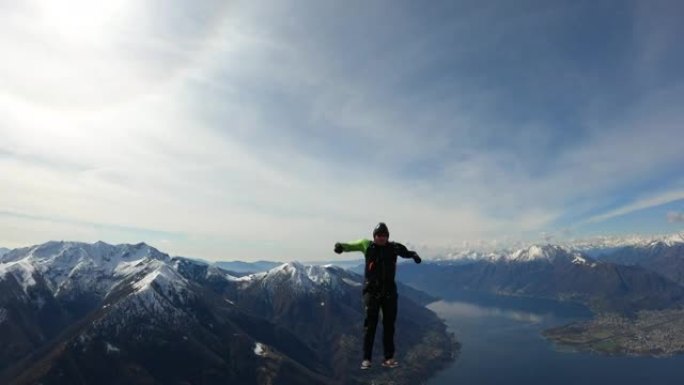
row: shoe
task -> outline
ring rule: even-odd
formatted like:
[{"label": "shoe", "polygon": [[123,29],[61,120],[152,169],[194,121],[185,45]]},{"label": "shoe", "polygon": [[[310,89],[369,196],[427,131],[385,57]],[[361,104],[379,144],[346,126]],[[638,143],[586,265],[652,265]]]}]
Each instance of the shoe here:
[{"label": "shoe", "polygon": [[386,359],[382,364],[383,367],[391,368],[395,368],[399,366],[399,364],[395,359],[391,358],[390,359]]},{"label": "shoe", "polygon": [[369,360],[363,360],[361,364],[360,369],[365,370],[369,369],[371,366],[371,361]]}]

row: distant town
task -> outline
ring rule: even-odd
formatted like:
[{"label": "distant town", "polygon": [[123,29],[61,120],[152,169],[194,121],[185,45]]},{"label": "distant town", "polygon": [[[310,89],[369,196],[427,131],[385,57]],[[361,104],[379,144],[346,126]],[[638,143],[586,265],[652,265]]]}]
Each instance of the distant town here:
[{"label": "distant town", "polygon": [[684,309],[679,309],[658,311],[641,311],[633,318],[612,314],[603,314],[590,321],[575,323],[561,327],[547,330],[543,334],[548,338],[561,346],[571,347],[578,350],[595,352],[612,355],[632,355],[661,357],[684,353]]}]

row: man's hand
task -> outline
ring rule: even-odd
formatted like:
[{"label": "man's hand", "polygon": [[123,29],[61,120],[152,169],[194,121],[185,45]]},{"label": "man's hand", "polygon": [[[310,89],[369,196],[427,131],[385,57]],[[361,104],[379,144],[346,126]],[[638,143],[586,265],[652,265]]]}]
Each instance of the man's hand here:
[{"label": "man's hand", "polygon": [[344,250],[341,244],[339,243],[335,243],[334,248],[334,252],[338,254],[341,254]]},{"label": "man's hand", "polygon": [[414,261],[416,264],[420,264],[422,261],[421,257],[415,252],[412,252],[412,257]]}]

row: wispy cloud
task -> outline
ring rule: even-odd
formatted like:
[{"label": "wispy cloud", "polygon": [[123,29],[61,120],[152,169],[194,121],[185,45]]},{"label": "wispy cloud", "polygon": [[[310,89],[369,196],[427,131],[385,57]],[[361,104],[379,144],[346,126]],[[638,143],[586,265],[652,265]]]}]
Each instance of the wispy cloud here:
[{"label": "wispy cloud", "polygon": [[667,213],[667,218],[668,222],[673,223],[677,223],[684,222],[684,212],[678,212],[672,211]]},{"label": "wispy cloud", "polygon": [[[680,143],[684,89],[677,70],[648,72],[677,61],[667,50],[649,51],[653,45],[623,40],[632,27],[632,15],[640,21],[654,16],[642,10],[618,7],[621,12],[568,1],[562,4],[447,2],[418,7],[379,2],[274,4],[206,2],[201,5],[177,1],[152,12],[152,3],[121,0],[112,2],[116,13],[86,5],[64,14],[35,2],[4,4],[0,19],[0,42],[6,49],[0,80],[6,85],[0,93],[0,172],[8,181],[0,191],[3,215],[0,224],[5,243],[37,242],[52,238],[139,240],[141,233],[164,241],[170,252],[210,258],[320,258],[334,241],[367,236],[376,221],[387,220],[396,239],[437,246],[484,238],[516,239],[602,221],[684,198],[676,187],[684,178],[679,168],[684,161]],[[676,23],[660,29],[642,21],[639,36],[671,48],[682,29]],[[588,26],[574,38],[579,19]]]},{"label": "wispy cloud", "polygon": [[675,202],[680,200],[684,200],[684,189],[679,189],[677,190],[669,191],[649,196],[603,214],[594,216],[586,220],[590,223],[599,222],[612,218],[628,214],[633,212],[663,205],[671,202]]}]

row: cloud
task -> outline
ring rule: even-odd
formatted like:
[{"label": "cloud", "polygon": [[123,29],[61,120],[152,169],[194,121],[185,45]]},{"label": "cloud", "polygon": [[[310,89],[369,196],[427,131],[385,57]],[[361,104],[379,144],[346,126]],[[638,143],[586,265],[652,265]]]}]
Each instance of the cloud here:
[{"label": "cloud", "polygon": [[669,223],[675,223],[684,222],[684,212],[680,212],[672,211],[667,213],[667,219]]},{"label": "cloud", "polygon": [[649,196],[603,214],[598,215],[591,217],[586,221],[589,223],[594,223],[604,221],[608,219],[628,214],[633,212],[663,205],[669,203],[684,200],[684,190],[680,189],[670,191],[662,192],[658,194]]},{"label": "cloud", "polygon": [[[0,38],[9,59],[0,64],[4,87],[0,95],[0,173],[10,181],[0,191],[3,208],[23,217],[2,218],[2,230],[12,227],[28,231],[20,240],[97,236],[88,225],[115,239],[137,239],[134,231],[111,232],[109,227],[164,233],[170,252],[203,257],[319,259],[333,241],[365,237],[377,221],[387,221],[395,238],[438,247],[476,239],[533,237],[575,224],[561,221],[585,221],[587,214],[614,203],[616,194],[635,203],[592,218],[591,223],[656,205],[664,180],[682,178],[677,170],[684,160],[678,140],[684,92],[677,82],[662,87],[640,75],[638,97],[622,99],[624,82],[631,84],[631,76],[612,78],[603,72],[624,74],[630,64],[593,63],[594,51],[582,52],[568,61],[567,53],[577,42],[565,40],[567,24],[593,10],[573,4],[535,7],[491,6],[477,3],[437,4],[417,9],[365,2],[337,4],[312,3],[305,6],[172,2],[153,14],[154,2],[121,1],[117,16],[101,14],[98,41],[47,22],[24,23],[35,18],[31,7],[19,6],[1,16]],[[598,47],[621,59],[627,54],[613,47]],[[31,222],[42,223],[34,238],[28,236]],[[62,218],[49,230],[45,218]],[[635,187],[652,181],[654,188]]]}]

